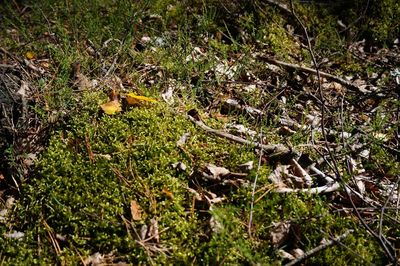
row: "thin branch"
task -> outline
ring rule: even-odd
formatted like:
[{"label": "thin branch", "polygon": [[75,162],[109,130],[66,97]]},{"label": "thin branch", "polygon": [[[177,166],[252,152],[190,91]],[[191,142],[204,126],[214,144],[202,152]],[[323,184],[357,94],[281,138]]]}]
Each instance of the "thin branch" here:
[{"label": "thin branch", "polygon": [[310,250],[294,260],[284,265],[287,266],[291,266],[296,264],[312,256],[318,252],[328,247],[333,245],[337,242],[341,241],[346,238],[349,234],[353,232],[353,230],[347,230],[345,233],[333,239],[328,241],[321,245],[315,248]]},{"label": "thin branch", "polygon": [[299,189],[285,188],[279,188],[279,187],[274,190],[274,192],[281,193],[298,193],[315,194],[319,194],[332,192],[337,191],[340,187],[340,183],[336,182],[335,182],[331,184],[318,187],[310,188]]},{"label": "thin branch", "polygon": [[272,64],[281,66],[287,68],[293,69],[299,71],[305,72],[319,76],[319,80],[321,76],[322,77],[335,81],[343,85],[348,87],[354,91],[364,93],[365,91],[366,90],[361,90],[359,87],[344,79],[334,75],[324,72],[320,71],[316,66],[316,69],[311,68],[298,65],[277,60],[273,58],[264,56],[258,56],[258,59],[260,59],[264,61]]},{"label": "thin branch", "polygon": [[209,133],[222,137],[235,142],[251,146],[254,146],[261,149],[267,153],[270,154],[278,154],[283,156],[288,154],[291,153],[290,149],[281,144],[272,145],[268,145],[262,144],[258,142],[250,141],[237,136],[235,136],[226,132],[221,131],[211,128],[206,125],[201,121],[196,119],[190,115],[188,115],[188,118],[194,123],[201,128]]},{"label": "thin branch", "polygon": [[[262,160],[263,150],[261,147],[259,158],[256,174],[252,187],[251,202],[249,219],[248,228],[248,232],[250,239],[252,235],[251,232],[253,216],[253,212],[255,200],[255,191],[259,173],[259,170],[261,166]],[[262,139],[262,126],[261,128],[260,139]]]}]

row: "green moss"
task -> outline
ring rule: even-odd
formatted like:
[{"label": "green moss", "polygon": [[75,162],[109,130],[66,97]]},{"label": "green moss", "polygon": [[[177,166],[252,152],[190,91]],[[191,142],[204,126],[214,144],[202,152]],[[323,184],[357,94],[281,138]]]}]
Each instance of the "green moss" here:
[{"label": "green moss", "polygon": [[[353,218],[332,213],[325,197],[314,195],[279,194],[268,192],[261,196],[271,185],[268,179],[272,166],[262,165],[258,171],[257,193],[253,216],[252,238],[247,234],[252,189],[250,185],[257,174],[254,168],[245,178],[249,185],[230,187],[201,181],[201,168],[209,162],[236,172],[241,172],[239,165],[250,160],[257,162],[259,158],[252,147],[236,144],[206,133],[197,128],[185,117],[184,113],[201,102],[206,90],[211,88],[214,96],[232,94],[252,106],[263,108],[265,103],[269,104],[268,112],[276,114],[270,122],[255,124],[242,114],[229,114],[229,119],[256,130],[262,127],[268,143],[285,143],[285,139],[276,133],[277,115],[274,109],[274,93],[259,91],[240,95],[231,88],[227,89],[222,80],[216,80],[209,74],[221,60],[238,63],[239,73],[253,72],[262,80],[269,80],[271,74],[262,62],[254,62],[252,55],[254,47],[258,45],[281,58],[288,59],[302,53],[306,61],[310,59],[308,53],[296,46],[296,40],[287,30],[288,20],[272,7],[268,7],[264,13],[238,6],[226,6],[234,11],[243,8],[241,16],[224,19],[225,13],[219,13],[221,3],[197,2],[155,1],[137,2],[95,1],[91,4],[82,1],[42,2],[27,11],[29,17],[21,18],[7,6],[0,8],[17,17],[14,21],[9,15],[5,20],[6,26],[18,28],[22,42],[31,44],[19,53],[32,50],[39,55],[50,59],[53,76],[40,77],[37,81],[41,93],[39,97],[48,107],[35,106],[35,111],[45,121],[49,112],[54,110],[68,114],[68,119],[54,131],[28,182],[23,184],[21,196],[9,222],[0,226],[0,235],[15,230],[25,232],[23,239],[0,238],[0,261],[9,265],[32,264],[77,264],[95,252],[110,254],[130,264],[274,264],[282,262],[270,239],[272,224],[289,220],[299,231],[299,244],[305,251],[318,246],[323,237],[341,235],[345,230],[359,227]],[[160,102],[146,106],[125,108],[123,113],[112,116],[102,115],[98,107],[108,99],[101,87],[88,91],[73,90],[69,85],[71,65],[77,59],[81,61],[85,73],[91,78],[102,77],[105,69],[109,69],[115,57],[115,74],[132,78],[135,89],[146,95],[155,97],[165,90],[170,78],[186,86],[175,91],[179,98],[175,107]],[[309,263],[320,264],[350,265],[359,263],[359,255],[367,262],[381,259],[382,255],[374,241],[360,229],[343,241],[347,247],[335,246],[310,259]],[[324,16],[309,16],[305,22],[310,31],[318,55],[327,56],[342,45],[343,37],[335,33],[336,17],[315,7],[298,8],[302,17],[313,12]],[[157,246],[153,240],[139,244],[137,236],[143,226],[150,224],[151,219],[157,219],[160,241]],[[135,45],[144,34],[154,37],[165,36],[166,46],[138,49]],[[226,200],[210,208],[205,201],[195,200],[188,186],[200,193],[212,192]],[[394,174],[399,165],[389,160],[376,141],[372,147],[372,156],[378,162],[388,162],[388,166]],[[202,47],[205,57],[196,62],[185,62],[193,47]],[[19,51],[21,44],[7,35],[0,42],[13,51]],[[305,132],[298,131],[287,140],[294,145],[305,142],[308,137]],[[135,200],[142,209],[142,219],[132,220],[130,203]],[[223,128],[223,121],[204,117],[205,122],[215,128]],[[175,144],[183,134],[188,132],[192,134],[182,149]],[[373,129],[380,133],[389,119],[374,122]],[[187,167],[186,172],[173,169],[172,163],[183,162]],[[45,31],[54,32],[54,39],[42,41]],[[89,39],[93,44],[98,54],[94,55],[88,52]],[[344,71],[359,71],[359,65],[355,62]],[[156,79],[152,86],[146,83],[146,75]],[[209,224],[211,218],[218,224],[219,230]],[[245,32],[243,36],[239,34],[235,22]],[[46,19],[45,14],[53,14],[55,21]],[[148,70],[146,64],[151,64],[157,71]],[[104,41],[114,39],[104,48]],[[27,22],[33,23],[35,27],[28,27]],[[155,251],[154,247],[165,251]]]}]

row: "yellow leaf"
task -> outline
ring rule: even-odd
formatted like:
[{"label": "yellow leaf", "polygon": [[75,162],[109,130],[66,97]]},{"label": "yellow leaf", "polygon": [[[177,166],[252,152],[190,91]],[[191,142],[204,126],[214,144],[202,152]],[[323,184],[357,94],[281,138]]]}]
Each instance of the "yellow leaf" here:
[{"label": "yellow leaf", "polygon": [[130,105],[140,104],[142,102],[157,102],[157,100],[155,99],[143,96],[136,95],[133,93],[129,93],[126,95],[127,103]]},{"label": "yellow leaf", "polygon": [[136,201],[132,200],[130,204],[131,213],[132,217],[132,220],[137,221],[138,221],[142,219],[141,214],[142,211],[139,205]]},{"label": "yellow leaf", "polygon": [[35,59],[34,58],[35,56],[33,52],[28,51],[27,53],[26,51],[25,57],[29,60]]},{"label": "yellow leaf", "polygon": [[113,100],[99,106],[101,107],[101,108],[104,112],[105,113],[109,115],[113,115],[122,111],[121,105],[118,100]]}]

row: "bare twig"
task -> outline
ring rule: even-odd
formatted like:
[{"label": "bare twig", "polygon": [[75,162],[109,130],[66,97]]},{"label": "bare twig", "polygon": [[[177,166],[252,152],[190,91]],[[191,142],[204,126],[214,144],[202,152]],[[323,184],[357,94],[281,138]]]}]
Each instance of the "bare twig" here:
[{"label": "bare twig", "polygon": [[196,119],[190,115],[188,115],[188,118],[194,123],[209,133],[225,138],[232,141],[251,146],[254,146],[258,148],[263,149],[263,151],[269,154],[276,154],[283,155],[281,156],[287,155],[291,152],[288,148],[281,144],[271,145],[267,145],[247,140],[222,131],[216,130],[207,126],[201,121]]},{"label": "bare twig", "polygon": [[274,192],[281,193],[297,193],[316,194],[328,193],[331,192],[336,191],[340,188],[340,184],[337,182],[335,182],[331,184],[318,187],[308,188],[300,189],[296,189],[279,187],[274,190]]},{"label": "bare twig", "polygon": [[14,69],[17,67],[14,65],[4,64],[0,64],[0,68],[10,68]]},{"label": "bare twig", "polygon": [[312,256],[318,252],[328,247],[333,245],[337,242],[341,241],[346,238],[349,234],[353,232],[353,230],[347,230],[345,233],[335,238],[330,240],[315,248],[310,250],[294,260],[284,265],[287,266],[291,266],[296,264]]},{"label": "bare twig", "polygon": [[356,91],[357,92],[359,92],[364,93],[362,92],[366,90],[361,90],[359,87],[344,79],[334,75],[325,72],[319,71],[318,67],[315,68],[315,69],[285,62],[277,60],[273,58],[264,56],[258,56],[258,58],[269,63],[282,66],[286,68],[288,68],[300,71],[306,72],[312,74],[317,75],[320,81],[320,77],[323,77],[335,81]]},{"label": "bare twig", "polygon": [[[261,167],[263,152],[263,148],[261,148],[260,152],[259,157],[256,174],[252,187],[251,202],[249,219],[248,228],[248,232],[250,239],[252,236],[251,230],[252,228],[253,212],[255,200],[255,191],[257,183],[259,172],[260,167]],[[260,137],[260,142],[262,139],[262,126],[261,128]]]}]

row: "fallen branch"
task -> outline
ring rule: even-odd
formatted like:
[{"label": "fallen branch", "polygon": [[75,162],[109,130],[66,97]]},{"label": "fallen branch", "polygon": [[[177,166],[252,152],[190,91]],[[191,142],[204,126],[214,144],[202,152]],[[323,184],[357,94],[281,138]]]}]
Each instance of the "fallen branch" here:
[{"label": "fallen branch", "polygon": [[340,184],[338,182],[334,182],[334,183],[318,187],[311,188],[297,189],[287,188],[279,187],[274,190],[274,192],[281,193],[298,193],[317,194],[327,193],[331,192],[336,191],[340,188]]},{"label": "fallen branch", "polygon": [[333,80],[358,92],[360,92],[364,94],[366,91],[365,89],[361,89],[357,86],[346,80],[337,76],[325,72],[319,71],[317,73],[317,70],[311,68],[285,62],[277,60],[273,58],[264,56],[258,56],[258,59],[260,59],[266,62],[284,67],[309,73],[316,75],[319,73],[320,77],[322,77]]},{"label": "fallen branch", "polygon": [[247,145],[254,146],[261,149],[268,154],[281,155],[283,156],[291,153],[290,149],[281,144],[272,145],[268,145],[262,144],[258,142],[250,141],[233,135],[226,132],[220,131],[209,127],[199,120],[188,114],[188,118],[195,124],[200,127],[207,132],[227,139],[235,142]]},{"label": "fallen branch", "polygon": [[353,230],[347,230],[345,233],[337,237],[330,240],[315,248],[310,250],[294,260],[284,265],[287,266],[291,266],[296,264],[304,260],[318,252],[326,248],[335,244],[335,243],[340,241],[346,238],[349,234],[353,232]]}]

